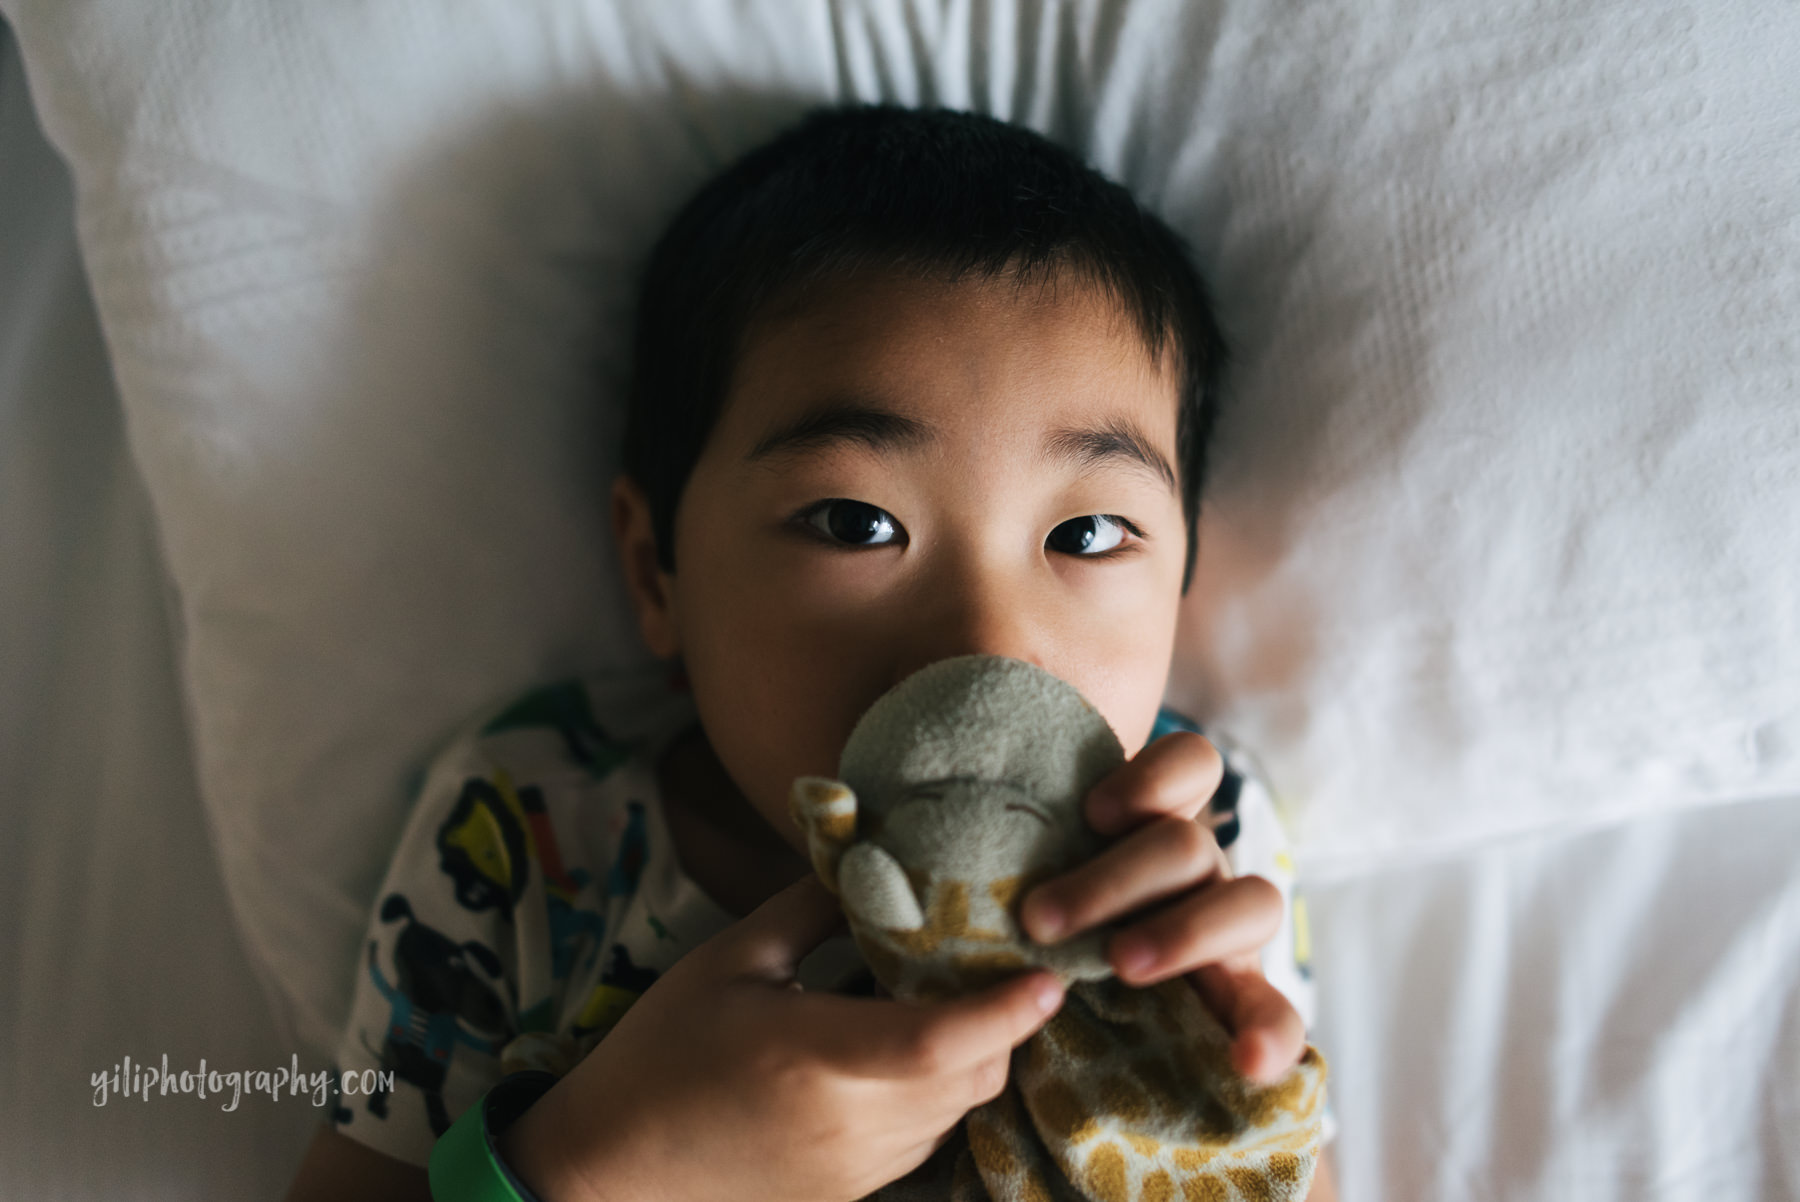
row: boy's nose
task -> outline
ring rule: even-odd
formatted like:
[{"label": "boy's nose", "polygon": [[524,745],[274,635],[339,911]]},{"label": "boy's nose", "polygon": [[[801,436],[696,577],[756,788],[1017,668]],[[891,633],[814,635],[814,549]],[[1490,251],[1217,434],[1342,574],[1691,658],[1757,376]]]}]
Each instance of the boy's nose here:
[{"label": "boy's nose", "polygon": [[904,653],[894,667],[894,684],[933,662],[953,657],[978,654],[1012,657],[1055,672],[1053,664],[1045,660],[1051,642],[1046,624],[1027,599],[1003,587],[989,586],[940,587],[935,596],[925,599],[912,616],[910,636],[903,641]]}]

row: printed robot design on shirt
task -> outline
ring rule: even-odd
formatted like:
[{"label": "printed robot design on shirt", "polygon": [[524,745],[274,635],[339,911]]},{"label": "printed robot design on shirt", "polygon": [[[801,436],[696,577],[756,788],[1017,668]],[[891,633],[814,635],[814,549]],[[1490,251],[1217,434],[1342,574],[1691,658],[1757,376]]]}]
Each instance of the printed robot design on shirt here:
[{"label": "printed robot design on shirt", "polygon": [[[513,782],[504,770],[496,768],[490,776],[467,779],[461,799],[439,833],[441,868],[455,881],[458,902],[473,910],[496,909],[510,922],[522,904],[543,913],[548,929],[548,978],[536,964],[521,964],[519,1036],[500,1053],[505,1068],[540,1067],[565,1072],[655,980],[657,973],[633,963],[629,950],[618,942],[609,947],[606,967],[580,1007],[571,1030],[560,1035],[553,1030],[560,1005],[560,985],[570,977],[579,947],[607,933],[607,914],[577,905],[594,876],[584,868],[566,868],[539,786]],[[606,778],[630,758],[631,744],[611,739],[594,718],[580,682],[565,682],[534,692],[483,727],[483,737],[519,730],[555,730],[571,758],[597,780]],[[629,801],[623,827],[615,829],[618,850],[603,879],[599,901],[609,908],[634,896],[649,855],[648,826],[642,801]]]},{"label": "printed robot design on shirt", "polygon": [[[398,1078],[422,1091],[433,1134],[441,1134],[451,1125],[441,1092],[453,1053],[458,1044],[492,1055],[509,1035],[498,955],[474,940],[459,944],[416,919],[405,897],[395,892],[384,900],[379,916],[384,923],[404,921],[392,953],[396,979],[391,984],[381,971],[376,940],[368,943],[368,971],[377,990],[390,1002],[391,1010],[381,1047],[366,1049]],[[366,1107],[376,1118],[386,1118],[388,1094],[371,1093]]]},{"label": "printed robot design on shirt", "polygon": [[[554,986],[569,976],[576,948],[584,938],[598,938],[605,932],[605,915],[576,905],[591,876],[585,869],[567,869],[538,785],[513,783],[502,769],[487,777],[472,777],[464,783],[462,796],[437,836],[442,870],[455,881],[458,902],[476,912],[496,908],[509,923],[528,891],[541,887],[549,929],[548,979],[521,983],[527,1007],[520,1017],[520,1029],[527,1032],[547,1030],[551,1024]],[[552,730],[561,738],[572,760],[583,766],[594,779],[603,779],[630,758],[630,745],[610,738],[592,714],[585,688],[573,680],[534,691],[482,727],[483,738],[517,730]],[[621,863],[643,863],[642,820],[625,834]],[[618,896],[622,869],[616,864],[608,882],[607,897]],[[623,878],[636,880],[627,869]]]},{"label": "printed robot design on shirt", "polygon": [[[435,839],[441,872],[450,880],[457,904],[472,912],[494,911],[510,925],[524,902],[538,894],[548,927],[547,964],[521,965],[522,1008],[516,1026],[506,1022],[505,982],[499,955],[478,941],[459,944],[417,919],[404,895],[390,894],[381,910],[382,921],[407,920],[393,945],[394,980],[381,971],[377,941],[369,944],[368,967],[372,982],[391,1007],[380,1048],[364,1046],[402,1081],[420,1090],[433,1134],[441,1134],[450,1122],[441,1091],[458,1046],[497,1056],[521,1034],[547,1032],[554,1021],[554,985],[569,976],[579,942],[605,934],[605,916],[576,904],[591,875],[583,869],[567,869],[539,785],[513,782],[503,769],[489,775],[468,777]],[[535,691],[482,727],[482,737],[518,730],[548,729],[557,733],[570,757],[596,778],[603,778],[628,759],[631,747],[609,739],[590,713],[585,690],[574,681]],[[636,807],[608,881],[608,897],[630,893],[646,856],[641,805]],[[378,1093],[369,1099],[368,1112],[385,1120],[389,1097]],[[643,988],[642,975],[627,968],[614,976]]]},{"label": "printed robot design on shirt", "polygon": [[[515,786],[504,771],[496,769],[492,776],[467,779],[457,805],[438,832],[441,869],[455,882],[458,903],[475,912],[496,908],[510,924],[523,898],[541,888],[549,929],[548,985],[567,978],[578,941],[585,936],[599,937],[605,930],[604,915],[576,907],[577,899],[590,878],[586,870],[566,870],[538,785]],[[522,1030],[542,1030],[549,1021],[550,998],[533,990],[531,1008],[520,1016]]]},{"label": "printed robot design on shirt", "polygon": [[[609,950],[607,967],[583,1004],[571,1032],[575,1039],[582,1042],[596,1040],[618,1022],[628,1008],[658,977],[655,971],[635,964],[627,947],[615,942]],[[619,851],[607,876],[606,892],[610,900],[625,900],[636,894],[643,869],[649,858],[648,836],[644,804],[632,800],[628,805],[627,823],[619,844]]]}]

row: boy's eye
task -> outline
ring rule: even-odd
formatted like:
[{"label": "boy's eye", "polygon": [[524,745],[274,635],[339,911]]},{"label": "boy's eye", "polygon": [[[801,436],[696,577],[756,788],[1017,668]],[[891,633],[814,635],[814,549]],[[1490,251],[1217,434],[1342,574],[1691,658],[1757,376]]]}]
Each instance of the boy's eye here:
[{"label": "boy's eye", "polygon": [[1123,541],[1128,525],[1121,519],[1108,515],[1089,515],[1061,523],[1052,530],[1046,540],[1046,546],[1051,550],[1078,556],[1098,556],[1117,548]]},{"label": "boy's eye", "polygon": [[804,516],[808,525],[835,541],[856,546],[886,545],[898,540],[898,525],[885,511],[866,503],[843,499],[832,499],[818,504]]}]

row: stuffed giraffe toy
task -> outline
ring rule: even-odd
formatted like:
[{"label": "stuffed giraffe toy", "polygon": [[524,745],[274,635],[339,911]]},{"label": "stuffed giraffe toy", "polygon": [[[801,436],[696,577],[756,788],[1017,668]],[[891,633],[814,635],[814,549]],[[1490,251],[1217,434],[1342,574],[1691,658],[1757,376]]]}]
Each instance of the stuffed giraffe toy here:
[{"label": "stuffed giraffe toy", "polygon": [[925,1003],[973,990],[1032,967],[1048,968],[1070,986],[1060,1013],[1015,1052],[1005,1092],[970,1113],[956,1136],[918,1170],[872,1195],[883,1202],[928,1198],[956,1202],[1140,1202],[1301,1202],[1308,1192],[1319,1145],[1326,1065],[1311,1046],[1284,1080],[1260,1088],[1237,1074],[1229,1062],[1229,1034],[1184,978],[1138,989],[1117,981],[1103,955],[1105,929],[1046,946],[1033,943],[1017,923],[1017,903],[1030,886],[1088,859],[1104,845],[1081,816],[1088,789],[1126,758],[1108,723],[1072,686],[1036,666],[1003,657],[967,656],[930,664],[879,699],[856,725],[839,762],[840,781],[804,776],[793,785],[791,807],[819,877],[840,899],[855,939],[876,978],[898,999]]}]

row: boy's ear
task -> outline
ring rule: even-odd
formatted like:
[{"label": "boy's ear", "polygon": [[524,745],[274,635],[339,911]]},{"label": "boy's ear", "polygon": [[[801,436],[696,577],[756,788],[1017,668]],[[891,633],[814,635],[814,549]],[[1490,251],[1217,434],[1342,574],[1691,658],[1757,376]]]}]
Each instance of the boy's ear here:
[{"label": "boy's ear", "polygon": [[621,559],[625,582],[637,616],[642,637],[652,654],[664,660],[676,656],[681,649],[672,597],[672,576],[661,569],[657,559],[657,547],[647,497],[635,481],[622,473],[613,483],[610,512],[612,528]]}]

